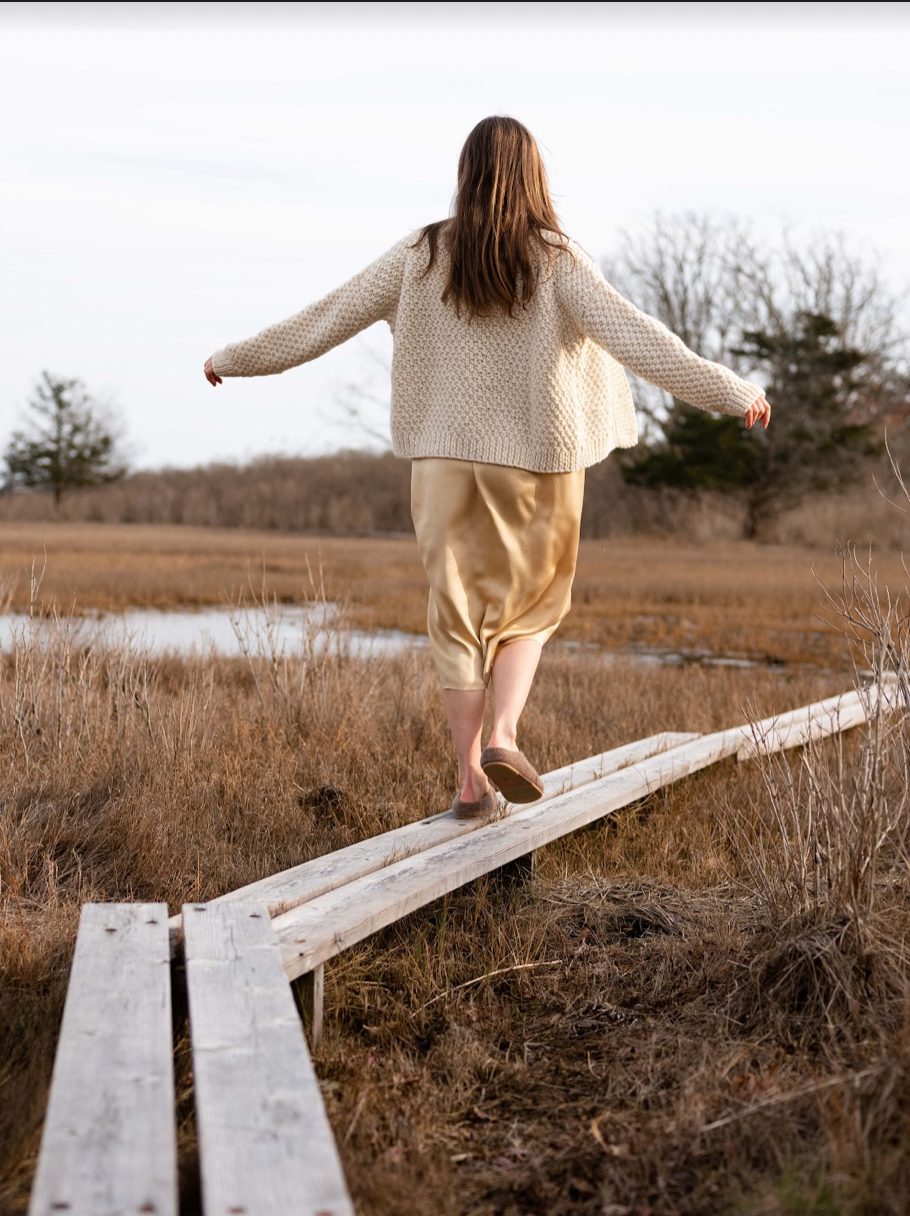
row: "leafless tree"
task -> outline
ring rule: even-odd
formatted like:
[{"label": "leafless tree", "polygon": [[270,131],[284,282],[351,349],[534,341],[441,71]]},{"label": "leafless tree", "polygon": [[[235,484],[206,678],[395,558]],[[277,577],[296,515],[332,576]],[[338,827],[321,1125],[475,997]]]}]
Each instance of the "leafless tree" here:
[{"label": "leafless tree", "polygon": [[[362,373],[355,378],[344,381],[337,388],[334,399],[338,408],[351,425],[353,433],[371,441],[370,446],[385,451],[391,451],[391,440],[389,428],[391,361],[361,337],[357,344],[361,354]],[[323,411],[322,416],[331,423],[337,423],[338,415],[333,411],[331,415]]]},{"label": "leafless tree", "polygon": [[[637,306],[662,321],[694,351],[751,379],[757,374],[733,351],[745,331],[756,330],[783,335],[792,331],[793,319],[803,312],[829,315],[835,322],[845,345],[866,352],[866,371],[854,403],[863,420],[899,413],[908,389],[908,344],[906,319],[900,316],[909,292],[892,294],[878,270],[848,250],[843,233],[816,232],[805,244],[794,239],[791,225],[784,228],[781,244],[772,246],[753,237],[750,223],[691,211],[668,218],[657,211],[651,227],[636,238],[621,228],[619,249],[600,263],[605,277]],[[636,378],[631,385],[637,408],[654,430],[674,407],[671,396]]]},{"label": "leafless tree", "polygon": [[910,349],[906,310],[910,295],[910,288],[894,293],[884,281],[877,264],[870,264],[848,249],[844,232],[815,233],[802,248],[793,238],[791,226],[784,228],[781,246],[775,251],[770,263],[754,260],[752,249],[744,248],[736,269],[764,314],[764,329],[782,334],[791,327],[793,318],[802,312],[828,315],[834,320],[844,346],[864,351],[864,371],[846,403],[857,421],[906,422],[910,416]]},{"label": "leafless tree", "polygon": [[[657,210],[651,228],[636,237],[621,228],[618,251],[601,260],[601,269],[609,282],[639,308],[658,319],[702,357],[723,363],[746,377],[753,371],[728,349],[736,344],[744,328],[757,327],[763,322],[762,299],[770,290],[770,269],[763,249],[751,236],[748,224],[734,218],[720,219],[690,211],[669,218]],[[634,376],[631,385],[636,408],[643,420],[643,441],[651,441],[674,403],[670,394]],[[752,280],[761,280],[767,290],[756,292]]]}]

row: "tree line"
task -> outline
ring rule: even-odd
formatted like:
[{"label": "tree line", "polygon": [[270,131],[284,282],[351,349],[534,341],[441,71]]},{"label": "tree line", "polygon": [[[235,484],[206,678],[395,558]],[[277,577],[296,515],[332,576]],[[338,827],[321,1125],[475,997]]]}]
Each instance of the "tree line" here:
[{"label": "tree line", "polygon": [[[781,248],[757,242],[741,224],[688,214],[667,219],[658,214],[651,229],[637,239],[622,230],[618,252],[601,263],[606,278],[641,309],[658,318],[696,352],[764,385],[773,410],[773,427],[746,429],[740,418],[708,415],[634,376],[630,378],[642,436],[637,448],[615,450],[610,457],[625,484],[695,495],[708,489],[735,497],[744,510],[743,534],[752,538],[775,517],[813,493],[845,489],[863,479],[868,460],[882,455],[886,427],[890,448],[901,454],[910,417],[910,371],[907,334],[899,317],[906,296],[891,293],[878,274],[845,248],[842,237],[821,236],[807,249],[798,249],[786,232]],[[122,422],[92,397],[84,383],[43,372],[29,401],[27,417],[10,438],[4,450],[6,494],[24,490],[51,492],[58,509],[64,494],[118,482],[130,476]],[[379,394],[353,383],[342,406],[356,431],[386,440],[388,366],[379,361],[386,385]],[[361,494],[389,498],[389,479],[375,460],[360,487]]]}]

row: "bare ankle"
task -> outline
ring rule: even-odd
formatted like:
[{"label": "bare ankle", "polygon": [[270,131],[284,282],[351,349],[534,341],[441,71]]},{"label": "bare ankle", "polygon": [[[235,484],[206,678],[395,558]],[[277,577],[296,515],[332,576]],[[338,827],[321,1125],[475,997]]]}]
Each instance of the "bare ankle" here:
[{"label": "bare ankle", "polygon": [[488,743],[488,747],[498,747],[510,750],[517,750],[517,731],[504,727],[494,727]]},{"label": "bare ankle", "polygon": [[481,768],[469,770],[461,785],[461,795],[462,801],[478,801],[492,788]]}]

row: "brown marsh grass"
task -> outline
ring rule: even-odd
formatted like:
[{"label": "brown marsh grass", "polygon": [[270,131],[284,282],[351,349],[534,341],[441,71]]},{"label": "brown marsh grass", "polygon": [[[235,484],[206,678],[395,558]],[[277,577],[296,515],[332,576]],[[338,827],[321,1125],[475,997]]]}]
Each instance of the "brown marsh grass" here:
[{"label": "brown marsh grass", "polygon": [[[860,670],[896,669],[903,677],[903,711],[841,736],[750,763],[726,759],[540,851],[535,878],[519,888],[481,879],[344,953],[327,967],[325,1041],[314,1058],[358,1210],[368,1214],[618,1216],[902,1215],[910,1192],[910,882],[907,870],[910,645],[905,600],[881,590],[855,551],[843,555],[842,582],[828,602],[848,662],[841,677],[809,668],[657,667],[621,657],[608,669],[584,656],[545,650],[520,737],[542,771],[659,730],[712,730],[814,701],[861,682]],[[1,1202],[10,1213],[26,1212],[79,911],[86,900],[166,900],[172,910],[448,806],[454,791],[455,766],[436,680],[425,650],[364,662],[335,649],[274,660],[267,649],[246,659],[149,659],[134,649],[86,649],[40,611],[45,588],[35,580],[29,592],[36,614],[0,667],[0,868]],[[709,586],[715,622],[748,631],[790,594],[805,603],[797,572],[752,571],[746,558],[689,574],[693,611]],[[182,1213],[199,1212],[186,1025],[178,1024],[176,1047]],[[665,579],[656,556],[647,599],[625,601],[663,605],[658,589],[686,576],[681,555],[665,550]]]},{"label": "brown marsh grass", "polygon": [[[47,563],[39,598],[40,610],[66,612],[146,606],[164,609],[235,601],[252,583],[259,587],[264,569],[271,592],[282,602],[298,602],[307,595],[311,569],[321,569],[327,597],[347,603],[346,623],[356,627],[426,632],[427,585],[414,538],[317,537],[235,529],[33,522],[4,524],[0,532],[0,601],[5,587],[11,609],[24,610],[29,602],[29,568]],[[659,537],[582,540],[570,614],[560,628],[559,638],[603,644],[611,649],[650,647],[691,651],[706,650],[773,663],[812,663],[847,670],[844,648],[820,595],[819,582],[839,583],[844,567],[835,545],[813,549],[734,540],[697,545]],[[905,576],[899,553],[873,551],[882,585],[900,587]]]}]

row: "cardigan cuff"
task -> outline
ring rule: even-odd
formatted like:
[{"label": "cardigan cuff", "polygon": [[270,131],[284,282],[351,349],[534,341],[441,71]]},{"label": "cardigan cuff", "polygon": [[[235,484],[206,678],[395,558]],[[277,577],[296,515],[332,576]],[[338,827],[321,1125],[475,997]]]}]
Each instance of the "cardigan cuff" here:
[{"label": "cardigan cuff", "polygon": [[223,377],[229,377],[236,374],[233,370],[233,363],[231,354],[228,348],[224,348],[211,355],[213,371],[217,375]]},{"label": "cardigan cuff", "polygon": [[740,379],[735,396],[735,402],[739,416],[744,417],[750,407],[755,404],[759,397],[764,395],[765,391],[761,386],[749,381]]}]

